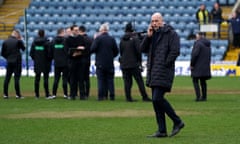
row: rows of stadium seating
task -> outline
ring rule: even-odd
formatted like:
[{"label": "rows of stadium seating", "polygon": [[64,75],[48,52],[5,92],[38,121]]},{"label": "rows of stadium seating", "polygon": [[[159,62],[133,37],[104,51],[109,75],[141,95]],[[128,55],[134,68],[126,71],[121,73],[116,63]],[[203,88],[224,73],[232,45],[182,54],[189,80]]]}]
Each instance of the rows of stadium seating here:
[{"label": "rows of stadium seating", "polygon": [[[215,0],[33,0],[27,10],[27,30],[29,38],[28,44],[30,45],[35,36],[38,29],[45,29],[48,36],[50,37],[54,37],[58,28],[69,26],[73,24],[84,25],[87,27],[89,36],[93,36],[96,32],[102,23],[107,22],[110,24],[110,32],[116,39],[119,44],[120,38],[124,32],[124,27],[126,23],[131,22],[134,24],[136,31],[143,31],[147,29],[150,19],[152,13],[157,11],[163,14],[165,22],[168,23],[174,27],[180,36],[181,40],[181,54],[178,58],[178,60],[189,60],[192,44],[193,46],[193,41],[188,41],[187,37],[190,33],[200,29],[195,19],[195,13],[199,5],[202,3],[206,4],[208,10],[212,10],[211,9]],[[223,57],[228,45],[226,40],[217,40],[213,41],[212,58],[214,60],[221,60]],[[23,33],[24,29],[24,18],[20,17],[18,25],[14,26]]]}]

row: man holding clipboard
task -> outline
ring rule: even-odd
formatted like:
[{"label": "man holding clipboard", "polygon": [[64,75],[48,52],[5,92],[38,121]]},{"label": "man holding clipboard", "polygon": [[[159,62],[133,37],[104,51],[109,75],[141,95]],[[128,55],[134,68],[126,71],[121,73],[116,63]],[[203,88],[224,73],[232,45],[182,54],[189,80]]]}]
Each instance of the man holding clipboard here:
[{"label": "man holding clipboard", "polygon": [[79,86],[80,92],[80,98],[81,100],[85,100],[86,98],[86,94],[85,96],[84,90],[83,79],[84,81],[83,68],[84,64],[83,63],[83,57],[85,50],[85,46],[84,37],[80,35],[79,34],[79,28],[77,25],[73,25],[71,28],[72,34],[66,40],[66,48],[68,49],[69,63],[69,68],[70,86],[70,98],[71,100],[75,100],[76,99],[78,86]]}]

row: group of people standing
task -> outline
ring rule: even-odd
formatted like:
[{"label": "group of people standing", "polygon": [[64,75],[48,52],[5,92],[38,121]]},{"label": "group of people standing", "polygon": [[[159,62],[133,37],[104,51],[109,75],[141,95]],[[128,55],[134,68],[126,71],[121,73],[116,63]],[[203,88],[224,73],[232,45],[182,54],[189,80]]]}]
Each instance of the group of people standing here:
[{"label": "group of people standing", "polygon": [[[180,39],[174,28],[164,22],[162,15],[159,13],[153,13],[147,32],[141,41],[136,36],[131,24],[127,24],[125,28],[125,33],[120,42],[119,49],[115,40],[109,33],[109,25],[106,23],[101,25],[98,33],[93,40],[85,34],[85,27],[74,25],[65,31],[71,33],[66,36],[64,28],[58,30],[56,38],[51,42],[46,39],[43,30],[39,30],[38,36],[32,43],[30,54],[34,62],[35,80],[35,96],[39,99],[39,84],[41,73],[43,73],[44,81],[45,95],[47,99],[52,99],[56,98],[59,79],[62,73],[63,83],[64,97],[68,98],[67,83],[70,83],[70,92],[69,99],[76,100],[78,88],[80,93],[80,99],[85,100],[89,95],[89,90],[90,86],[89,79],[90,54],[95,53],[96,61],[96,68],[98,88],[98,100],[100,101],[108,99],[115,100],[114,83],[114,58],[120,53],[119,63],[123,73],[125,95],[128,102],[134,102],[135,100],[131,98],[132,77],[136,80],[141,94],[143,101],[152,101],[158,126],[157,132],[147,137],[160,138],[177,135],[185,125],[181,118],[176,114],[174,109],[165,97],[165,93],[171,91],[174,78],[175,68],[175,61],[180,53]],[[198,36],[193,49],[191,61],[191,68],[194,86],[198,101],[202,100],[206,101],[206,85],[203,81],[210,78],[210,59],[211,53],[210,46],[210,42],[202,36]],[[3,43],[2,56],[7,59],[7,72],[4,84],[4,98],[8,98],[8,84],[13,71],[15,74],[15,85],[17,98],[22,98],[19,89],[19,82],[21,71],[21,55],[20,50],[24,50],[25,48],[20,38],[20,35],[15,29],[11,36]],[[141,74],[141,53],[146,53],[148,57],[147,62],[147,78],[146,85],[151,88],[152,94],[152,100],[148,96],[146,92]],[[49,94],[48,85],[48,75],[52,59],[54,60],[54,82],[52,95]],[[167,129],[165,115],[169,116],[173,122],[173,128],[170,135],[167,134]],[[202,89],[202,95],[200,92],[199,83],[200,78]],[[201,62],[201,58],[207,56],[207,59]],[[199,73],[196,72],[204,70]]]},{"label": "group of people standing", "polygon": [[[57,30],[57,35],[51,42],[46,38],[44,30],[39,30],[37,36],[32,43],[30,51],[30,55],[34,63],[34,70],[35,74],[34,87],[35,96],[37,99],[41,96],[39,91],[41,75],[43,75],[43,82],[46,99],[55,99],[57,95],[57,91],[60,78],[62,77],[63,98],[75,100],[78,95],[78,89],[79,91],[80,100],[84,100],[89,97],[90,89],[90,80],[89,76],[90,58],[91,54],[95,53],[96,57],[96,70],[98,86],[98,99],[99,101],[108,99],[115,100],[114,78],[114,58],[119,54],[119,50],[115,39],[109,35],[109,25],[106,23],[101,25],[97,34],[93,39],[86,34],[86,27],[74,25],[66,29],[61,28]],[[121,40],[120,44],[120,58],[121,56],[120,64],[123,72],[124,86],[127,102],[134,102],[131,96],[132,76],[136,79],[143,101],[151,101],[146,92],[142,76],[141,75],[141,53],[139,47],[139,42],[133,31],[132,25],[128,24],[126,28],[126,33]],[[14,30],[11,36],[3,43],[2,56],[7,59],[7,73],[4,85],[4,98],[8,100],[8,85],[12,74],[14,71],[16,94],[16,98],[25,98],[20,94],[19,81],[21,73],[21,50],[24,51],[25,49],[23,42],[20,35],[19,31]],[[54,80],[52,88],[52,95],[49,91],[49,73],[51,69],[52,61],[54,61]],[[19,59],[14,59],[14,63],[18,64],[17,71],[10,67],[14,57]],[[70,87],[70,92],[68,92],[68,82]]]},{"label": "group of people standing", "polygon": [[[74,100],[77,95],[77,91],[79,87],[80,99],[87,99],[89,92],[89,73],[90,53],[89,49],[91,45],[92,40],[85,34],[85,27],[81,26],[81,33],[77,25],[73,25],[67,30],[70,31],[70,35],[66,35],[65,29],[58,29],[57,35],[51,42],[45,37],[44,30],[39,30],[38,35],[34,40],[31,47],[30,55],[34,63],[35,80],[34,85],[35,97],[38,99],[40,95],[39,92],[39,85],[42,72],[43,74],[45,95],[46,99],[56,99],[58,84],[60,79],[62,76],[62,83],[64,94],[64,98],[68,98]],[[54,80],[52,92],[52,95],[50,94],[49,89],[48,81],[52,60],[54,61]],[[70,96],[68,93],[68,82],[70,85]]]}]

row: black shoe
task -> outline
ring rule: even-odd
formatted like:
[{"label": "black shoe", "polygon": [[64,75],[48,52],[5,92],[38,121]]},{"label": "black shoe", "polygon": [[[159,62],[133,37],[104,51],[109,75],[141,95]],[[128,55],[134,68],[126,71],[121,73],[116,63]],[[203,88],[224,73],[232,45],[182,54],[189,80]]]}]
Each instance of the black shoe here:
[{"label": "black shoe", "polygon": [[99,101],[104,101],[105,99],[101,97],[101,98],[96,99]]},{"label": "black shoe", "polygon": [[207,99],[205,98],[201,98],[200,101],[207,101]]},{"label": "black shoe", "polygon": [[76,100],[76,97],[71,97],[70,95],[69,100]]},{"label": "black shoe", "polygon": [[196,98],[195,101],[198,102],[202,100],[200,98]]},{"label": "black shoe", "polygon": [[168,136],[167,133],[161,133],[158,131],[152,135],[149,135],[146,137],[151,138],[163,138]]},{"label": "black shoe", "polygon": [[172,137],[179,133],[180,131],[185,125],[183,122],[180,122],[178,125],[174,125],[172,132],[170,136],[171,137]]},{"label": "black shoe", "polygon": [[152,100],[148,97],[146,97],[142,99],[144,102],[151,102]]},{"label": "black shoe", "polygon": [[88,99],[84,96],[80,97],[80,100],[86,100]]}]

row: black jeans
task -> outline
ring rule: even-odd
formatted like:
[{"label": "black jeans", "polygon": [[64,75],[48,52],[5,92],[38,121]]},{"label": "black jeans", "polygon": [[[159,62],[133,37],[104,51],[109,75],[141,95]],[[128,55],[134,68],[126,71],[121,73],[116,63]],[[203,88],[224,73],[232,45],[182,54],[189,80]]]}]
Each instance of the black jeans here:
[{"label": "black jeans", "polygon": [[137,66],[136,68],[122,69],[123,74],[124,86],[125,93],[126,97],[126,99],[132,99],[131,94],[132,83],[132,79],[133,77],[136,81],[140,92],[142,97],[144,98],[148,97],[146,92],[143,80],[141,73],[141,71]]},{"label": "black jeans", "polygon": [[67,97],[68,93],[68,89],[67,85],[68,81],[68,67],[55,67],[54,72],[54,79],[53,90],[52,94],[55,95],[57,94],[57,90],[59,81],[61,76],[62,76],[62,85],[64,93],[64,95],[66,95]]},{"label": "black jeans", "polygon": [[6,69],[7,67],[6,76],[4,82],[4,95],[8,96],[8,88],[11,77],[14,72],[14,78],[15,88],[16,94],[17,96],[21,96],[20,89],[20,84],[21,70],[22,66],[21,68],[21,62],[17,63],[7,63]]},{"label": "black jeans", "polygon": [[181,120],[178,115],[177,116],[174,110],[170,104],[164,97],[165,92],[166,92],[163,88],[159,87],[152,87],[152,98],[153,106],[155,113],[158,126],[158,129],[160,133],[167,133],[167,129],[166,124],[165,114],[170,117],[174,124],[174,125],[178,125],[181,121]]},{"label": "black jeans", "polygon": [[[207,98],[207,87],[206,78],[197,78],[193,77],[192,79],[195,91],[196,97],[198,99],[200,99],[201,98],[201,94],[203,99],[205,99]],[[201,87],[201,93],[200,90],[200,85]],[[199,86],[199,82],[200,80],[200,84]]]}]

